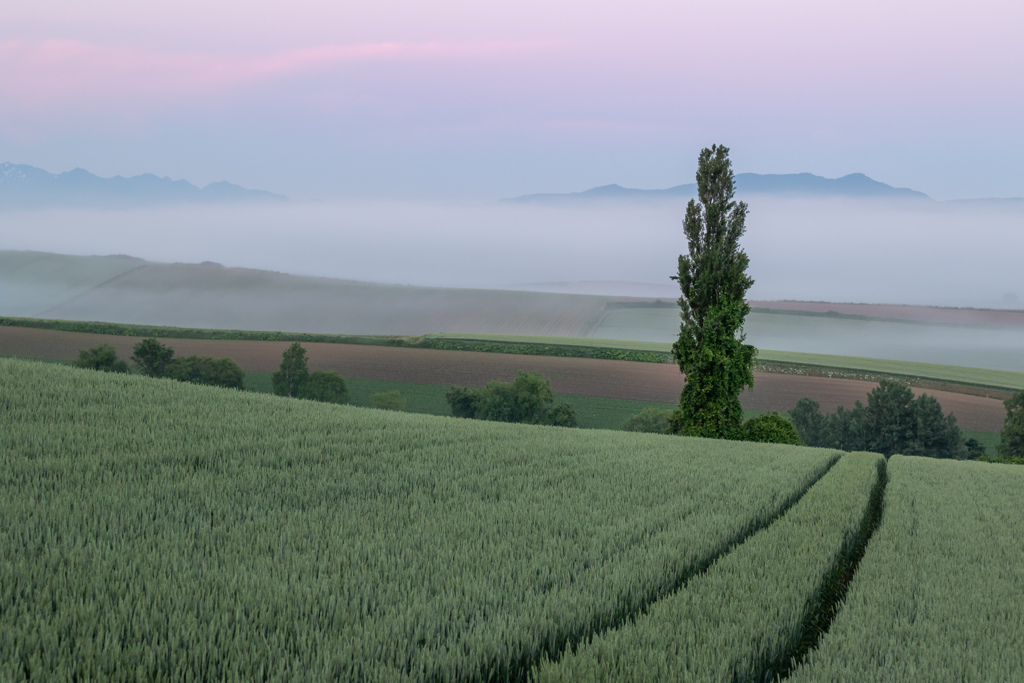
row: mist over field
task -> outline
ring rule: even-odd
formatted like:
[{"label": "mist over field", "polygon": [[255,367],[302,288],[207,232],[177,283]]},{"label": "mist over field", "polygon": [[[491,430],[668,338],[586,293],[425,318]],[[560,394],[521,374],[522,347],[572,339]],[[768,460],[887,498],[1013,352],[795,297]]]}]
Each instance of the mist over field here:
[{"label": "mist over field", "polygon": [[[686,206],[679,201],[638,203],[618,202],[579,207],[550,207],[495,203],[356,202],[247,207],[175,208],[117,211],[79,210],[0,213],[3,226],[0,248],[47,251],[70,254],[126,254],[160,262],[218,262],[225,265],[372,282],[448,287],[509,288],[675,298],[677,290],[670,278],[686,242],[680,225]],[[751,298],[1005,308],[1024,308],[1024,289],[1019,278],[1019,260],[1024,248],[1024,203],[990,204],[781,199],[755,195],[746,198],[751,208],[743,245],[750,257]]]}]

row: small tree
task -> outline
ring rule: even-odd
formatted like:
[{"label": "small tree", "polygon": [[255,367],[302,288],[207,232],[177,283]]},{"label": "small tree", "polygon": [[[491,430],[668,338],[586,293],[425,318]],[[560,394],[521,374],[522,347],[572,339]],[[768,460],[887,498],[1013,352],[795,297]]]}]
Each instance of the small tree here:
[{"label": "small tree", "polygon": [[406,406],[406,398],[397,390],[375,393],[371,397],[371,401],[374,408],[385,410],[400,411],[404,411]]},{"label": "small tree", "polygon": [[117,357],[116,349],[107,343],[90,349],[80,351],[79,358],[73,362],[74,367],[117,373],[128,373],[129,369],[127,363]]},{"label": "small tree", "polygon": [[970,457],[968,446],[953,414],[944,415],[937,399],[927,394],[922,394],[911,403],[915,420],[914,438],[901,453],[908,455],[924,455],[930,457],[964,459]]},{"label": "small tree", "polygon": [[550,382],[538,373],[519,371],[511,384],[499,381],[492,381],[486,386],[477,408],[479,419],[516,423],[537,423],[543,419],[543,415],[554,401],[554,394],[550,386]]},{"label": "small tree", "polygon": [[850,452],[869,450],[869,435],[867,423],[867,411],[858,399],[852,409],[848,410],[842,405],[838,406],[836,411],[825,416],[822,431],[822,441],[819,445],[823,447],[833,448]]},{"label": "small tree", "polygon": [[175,353],[173,349],[163,344],[153,337],[141,341],[134,345],[131,360],[139,366],[143,374],[150,377],[164,377],[166,373],[168,364],[172,361]]},{"label": "small tree", "polygon": [[281,396],[297,397],[303,385],[307,380],[309,376],[305,349],[296,341],[284,351],[279,370],[272,375],[272,380],[274,393]]},{"label": "small tree", "polygon": [[999,449],[999,456],[1005,458],[1024,458],[1024,390],[1022,390],[1003,402],[1007,411],[1007,415],[1001,435],[1001,441]]},{"label": "small tree", "polygon": [[808,397],[800,398],[796,405],[789,413],[792,421],[802,442],[809,446],[819,447],[824,446],[824,427],[825,419],[820,410],[820,403]]},{"label": "small tree", "polygon": [[743,235],[748,207],[744,202],[734,202],[734,180],[727,147],[713,146],[700,152],[696,177],[699,201],[691,200],[687,205],[684,228],[688,244],[688,254],[679,256],[677,280],[682,291],[678,301],[681,311],[680,334],[672,349],[673,356],[687,379],[681,396],[679,409],[673,416],[671,426],[673,433],[716,438],[739,438],[742,433],[742,409],[738,396],[744,388],[753,384],[753,365],[757,349],[744,343],[743,324],[749,309],[744,297],[754,281],[745,273],[750,259],[739,246],[739,238]]},{"label": "small tree", "polygon": [[316,371],[309,375],[307,379],[300,387],[298,393],[298,398],[336,404],[343,404],[348,403],[349,397],[345,381],[337,372],[323,371]]},{"label": "small tree", "polygon": [[883,378],[877,387],[868,394],[867,419],[871,436],[869,440],[870,450],[889,456],[898,453],[903,453],[914,440],[917,422],[913,404],[914,398],[913,393],[907,385],[895,379]]}]

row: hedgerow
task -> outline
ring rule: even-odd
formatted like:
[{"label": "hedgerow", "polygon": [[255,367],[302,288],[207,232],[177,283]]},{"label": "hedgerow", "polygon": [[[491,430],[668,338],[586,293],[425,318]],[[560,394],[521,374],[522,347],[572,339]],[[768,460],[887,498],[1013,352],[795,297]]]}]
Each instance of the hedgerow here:
[{"label": "hedgerow", "polygon": [[469,421],[306,402],[143,377],[83,372],[67,367],[0,358],[0,679],[225,679],[466,680],[523,678],[544,652],[555,657],[567,646],[629,619],[782,513],[828,470],[838,455],[826,451]]}]

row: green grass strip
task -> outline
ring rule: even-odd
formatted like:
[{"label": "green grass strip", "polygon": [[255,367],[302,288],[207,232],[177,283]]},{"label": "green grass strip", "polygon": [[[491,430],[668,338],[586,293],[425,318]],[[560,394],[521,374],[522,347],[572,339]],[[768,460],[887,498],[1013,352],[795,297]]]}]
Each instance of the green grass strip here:
[{"label": "green grass strip", "polygon": [[1024,372],[1020,372],[926,363],[807,353],[767,350],[758,350],[758,361],[764,362],[858,371],[869,373],[946,381],[977,386],[1018,390],[1024,386]]},{"label": "green grass strip", "polygon": [[887,681],[1024,681],[1024,610],[1021,605],[1024,594],[1024,516],[1024,467],[899,456],[891,457],[884,517],[850,586],[846,602],[820,644],[789,680],[797,682],[824,681],[856,682]]},{"label": "green grass strip", "polygon": [[312,342],[390,346],[415,346],[420,338],[403,336],[343,335],[270,331],[228,330],[100,322],[96,321],[76,321],[5,317],[0,317],[0,327],[5,326],[121,336],[131,336],[178,339],[210,339],[214,340]]},{"label": "green grass strip", "polygon": [[866,541],[880,502],[884,479],[884,459],[878,454],[847,454],[782,518],[735,549],[679,591],[653,604],[648,613],[617,629],[602,633],[559,661],[543,663],[536,673],[536,681],[688,681],[771,680],[788,669],[791,659],[808,646],[842,584],[845,573]]}]

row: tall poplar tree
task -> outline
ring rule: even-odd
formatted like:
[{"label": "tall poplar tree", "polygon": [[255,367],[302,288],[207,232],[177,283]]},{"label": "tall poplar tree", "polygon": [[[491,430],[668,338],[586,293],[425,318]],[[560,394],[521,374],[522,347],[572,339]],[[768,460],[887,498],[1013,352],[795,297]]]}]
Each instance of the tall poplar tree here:
[{"label": "tall poplar tree", "polygon": [[689,200],[683,225],[688,243],[688,254],[679,255],[677,280],[681,289],[681,322],[679,338],[673,345],[672,354],[687,378],[678,409],[672,416],[670,430],[677,434],[715,438],[742,438],[742,410],[738,397],[744,387],[753,385],[753,366],[757,350],[744,342],[743,323],[750,310],[745,297],[754,280],[745,273],[750,260],[738,244],[745,230],[747,204],[734,201],[734,180],[727,147],[714,145],[700,152],[697,171],[698,201]]}]

